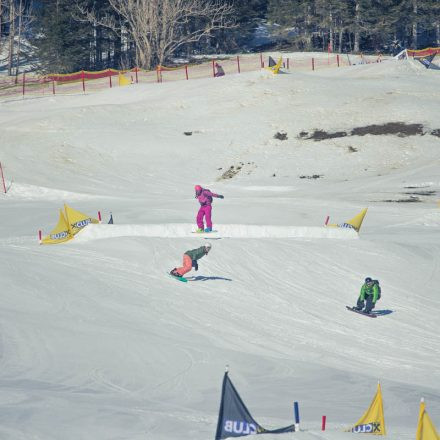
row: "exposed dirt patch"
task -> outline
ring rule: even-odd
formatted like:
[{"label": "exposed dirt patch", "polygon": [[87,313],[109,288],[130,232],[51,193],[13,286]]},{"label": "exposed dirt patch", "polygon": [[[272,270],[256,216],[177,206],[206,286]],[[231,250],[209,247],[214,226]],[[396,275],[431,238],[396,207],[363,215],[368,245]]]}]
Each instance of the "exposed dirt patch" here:
[{"label": "exposed dirt patch", "polygon": [[425,191],[419,191],[409,192],[405,192],[405,194],[412,195],[428,196],[432,196],[436,194],[436,191],[432,190],[427,190]]},{"label": "exposed dirt patch", "polygon": [[286,140],[288,139],[287,134],[286,132],[277,132],[274,136],[275,139],[282,140]]},{"label": "exposed dirt patch", "polygon": [[[245,169],[247,174],[251,174],[253,170],[257,167],[254,162],[250,162],[246,163],[241,162],[237,165],[232,165],[216,180],[218,181],[231,179],[239,173]],[[222,168],[218,168],[218,170],[222,170]]]},{"label": "exposed dirt patch", "polygon": [[431,135],[438,137],[440,137],[440,129],[433,129],[435,130],[431,131]]},{"label": "exposed dirt patch", "polygon": [[329,133],[323,130],[316,130],[312,133],[311,134],[307,132],[301,132],[299,136],[300,137],[304,139],[312,139],[316,141],[320,141],[329,139],[345,137],[347,134],[346,132],[342,131],[341,132]]},{"label": "exposed dirt patch", "polygon": [[357,148],[350,146],[348,146],[348,152],[351,153],[357,152],[358,150]]},{"label": "exposed dirt patch", "polygon": [[383,202],[394,203],[408,203],[421,202],[420,198],[411,196],[409,199],[405,199],[387,200],[383,200]]},{"label": "exposed dirt patch", "polygon": [[384,135],[391,134],[396,135],[400,137],[406,137],[416,135],[423,135],[424,133],[422,124],[407,124],[403,122],[389,122],[389,123],[378,125],[375,124],[367,126],[354,128],[351,132],[351,136],[364,136],[368,134],[377,135]]},{"label": "exposed dirt patch", "polygon": [[233,178],[233,177],[239,173],[242,167],[236,167],[233,165],[231,165],[229,169],[223,173],[219,180],[225,180]]},{"label": "exposed dirt patch", "polygon": [[301,179],[318,179],[323,177],[323,175],[313,174],[315,175],[302,175],[298,177]]},{"label": "exposed dirt patch", "polygon": [[[369,134],[372,135],[396,135],[400,137],[405,137],[417,135],[425,135],[423,124],[409,124],[402,122],[390,122],[383,124],[374,124],[366,126],[358,127],[353,128],[350,133],[343,131],[333,132],[329,132],[320,129],[316,129],[311,133],[302,130],[297,137],[301,139],[311,139],[315,141],[320,141],[330,139],[340,138],[348,136],[364,136]],[[440,129],[431,130],[431,134],[440,138]]]}]

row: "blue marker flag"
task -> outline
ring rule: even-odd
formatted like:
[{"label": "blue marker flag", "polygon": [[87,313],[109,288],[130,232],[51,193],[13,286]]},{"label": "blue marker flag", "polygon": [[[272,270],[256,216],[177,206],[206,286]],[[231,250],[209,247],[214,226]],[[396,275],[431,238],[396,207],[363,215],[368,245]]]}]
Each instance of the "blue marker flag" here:
[{"label": "blue marker flag", "polygon": [[265,433],[272,434],[294,432],[295,427],[292,425],[274,430],[267,430],[257,423],[251,415],[228,376],[226,371],[223,381],[221,401],[217,428],[215,440],[220,440],[233,437],[239,437],[254,434],[261,434]]}]

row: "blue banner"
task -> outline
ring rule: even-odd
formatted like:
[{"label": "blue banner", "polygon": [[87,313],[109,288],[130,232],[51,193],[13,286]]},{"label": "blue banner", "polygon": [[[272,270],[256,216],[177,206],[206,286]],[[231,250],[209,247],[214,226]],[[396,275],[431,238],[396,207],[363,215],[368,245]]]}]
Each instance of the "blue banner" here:
[{"label": "blue banner", "polygon": [[293,432],[295,429],[294,425],[274,430],[268,430],[264,428],[255,421],[246,407],[234,386],[228,376],[228,373],[226,372],[223,380],[221,401],[217,428],[215,440],[220,440],[233,437],[239,437],[254,434],[270,433],[271,434]]}]

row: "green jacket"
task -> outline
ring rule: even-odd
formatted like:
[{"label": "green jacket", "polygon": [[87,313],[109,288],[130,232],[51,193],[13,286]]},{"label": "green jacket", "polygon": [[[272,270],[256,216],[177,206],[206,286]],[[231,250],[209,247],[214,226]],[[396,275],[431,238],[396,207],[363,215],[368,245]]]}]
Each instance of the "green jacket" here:
[{"label": "green jacket", "polygon": [[203,246],[200,247],[196,249],[186,251],[185,254],[189,256],[194,262],[194,260],[198,260],[201,258],[206,255],[205,247]]},{"label": "green jacket", "polygon": [[365,283],[361,288],[360,295],[359,299],[363,301],[365,300],[365,296],[369,295],[373,295],[373,299],[372,301],[374,304],[377,300],[379,295],[379,288],[376,282],[371,286],[367,286]]}]

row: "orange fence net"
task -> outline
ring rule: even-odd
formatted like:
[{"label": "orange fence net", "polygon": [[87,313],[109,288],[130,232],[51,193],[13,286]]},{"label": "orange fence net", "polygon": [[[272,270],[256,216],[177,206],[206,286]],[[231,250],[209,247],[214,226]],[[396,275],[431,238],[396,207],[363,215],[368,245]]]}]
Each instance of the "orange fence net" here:
[{"label": "orange fence net", "polygon": [[[103,89],[138,83],[149,83],[188,80],[215,77],[218,69],[217,64],[221,66],[222,71],[226,75],[257,71],[269,65],[269,54],[250,54],[227,57],[221,57],[197,64],[187,64],[176,67],[159,66],[154,70],[146,70],[135,67],[129,70],[108,69],[99,71],[81,71],[65,74],[59,74],[55,73],[42,76],[23,74],[19,77],[0,77],[0,98],[5,98],[13,96],[37,96],[59,94],[67,95],[72,94],[95,92]],[[272,55],[273,59],[277,60],[282,56],[282,67],[285,71],[304,70],[313,70],[331,67],[336,67],[367,63],[380,61],[380,57],[365,57],[361,55],[344,55],[330,53],[326,54],[297,53],[287,56],[282,54]]]}]

